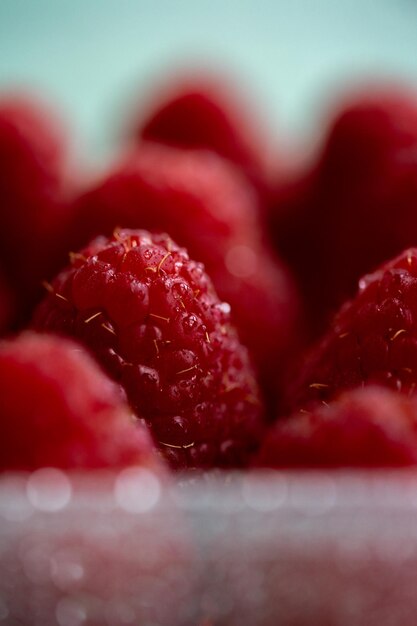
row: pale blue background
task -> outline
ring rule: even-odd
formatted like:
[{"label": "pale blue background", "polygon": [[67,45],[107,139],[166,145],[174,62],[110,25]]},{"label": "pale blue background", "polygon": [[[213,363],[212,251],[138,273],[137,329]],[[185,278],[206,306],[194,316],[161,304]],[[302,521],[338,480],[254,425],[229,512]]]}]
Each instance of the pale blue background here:
[{"label": "pale blue background", "polygon": [[204,61],[214,67],[227,67],[250,89],[264,114],[275,126],[295,135],[302,135],[315,127],[327,95],[349,80],[379,76],[403,78],[417,87],[417,0],[230,0],[56,0],[0,0],[0,89],[17,85],[37,88],[59,105],[70,119],[88,151],[97,154],[108,146],[114,117],[127,101],[127,95],[134,89],[147,91],[152,78],[186,64]]}]

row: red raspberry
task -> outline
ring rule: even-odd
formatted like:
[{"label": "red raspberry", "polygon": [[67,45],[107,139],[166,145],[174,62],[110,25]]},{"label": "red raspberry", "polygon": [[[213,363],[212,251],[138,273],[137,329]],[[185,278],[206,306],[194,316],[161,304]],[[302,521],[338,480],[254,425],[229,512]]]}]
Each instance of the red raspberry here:
[{"label": "red raspberry", "polygon": [[304,364],[300,366],[299,374],[291,384],[288,397],[290,405],[295,408],[308,408],[317,402],[330,400],[343,389],[367,384],[379,384],[410,394],[414,394],[417,381],[417,249],[409,249],[374,273],[363,278],[359,284],[359,292],[355,299],[345,305],[336,317],[329,331],[307,357]]},{"label": "red raspberry", "polygon": [[65,469],[117,467],[133,464],[158,465],[150,436],[144,426],[138,422],[134,425],[130,412],[123,402],[119,388],[102,372],[87,353],[78,345],[67,339],[32,333],[26,333],[13,340],[3,341],[0,345],[0,427],[1,456],[0,470],[32,470],[46,465]]},{"label": "red raspberry", "polygon": [[167,232],[190,252],[191,257],[203,262],[219,296],[231,305],[233,322],[237,326],[243,343],[247,345],[255,361],[265,386],[270,389],[276,386],[277,368],[283,368],[286,356],[299,334],[298,301],[295,287],[287,270],[262,243],[253,194],[236,170],[213,154],[195,151],[191,154],[185,151],[147,145],[128,157],[105,178],[79,199],[75,227],[75,248],[85,245],[91,237],[101,234],[110,235],[116,226]]},{"label": "red raspberry", "polygon": [[268,142],[266,138],[266,132],[262,133],[262,124],[251,112],[242,105],[243,98],[232,87],[230,82],[206,75],[185,77],[161,88],[148,108],[148,112],[137,123],[135,134],[138,140],[144,139],[180,148],[210,150],[229,160],[242,170],[258,191],[265,192],[269,183]]},{"label": "red raspberry", "polygon": [[279,421],[269,431],[255,460],[255,466],[276,468],[297,467],[331,467],[354,466],[364,467],[417,465],[417,404],[415,400],[393,391],[376,387],[369,387],[346,392],[329,405],[316,407],[311,412],[301,412]]},{"label": "red raspberry", "polygon": [[98,234],[110,234],[116,226],[165,230],[186,240],[189,248],[204,258],[205,263],[215,262],[226,254],[232,244],[249,241],[259,243],[261,237],[254,194],[240,174],[225,161],[210,153],[202,151],[189,152],[150,144],[146,144],[124,157],[101,179],[79,198],[75,212],[77,216],[74,228],[75,243],[83,245]]},{"label": "red raspberry", "polygon": [[278,248],[300,280],[316,333],[324,329],[331,315],[341,303],[354,294],[357,282],[361,275],[374,270],[378,265],[408,247],[417,245],[417,138],[417,95],[410,92],[376,90],[367,95],[360,94],[344,105],[333,121],[321,152],[308,172],[303,172],[287,188],[279,190],[274,213],[271,217],[272,227]]},{"label": "red raspberry", "polygon": [[64,197],[66,191],[64,187],[65,172],[67,163],[65,142],[58,122],[48,109],[34,100],[21,96],[0,98],[0,191],[2,226],[0,232],[0,262],[21,303],[29,306],[40,291],[40,283],[52,272],[56,271],[60,254],[59,246],[69,209]]},{"label": "red raspberry", "polygon": [[73,256],[72,265],[57,277],[48,296],[38,309],[35,319],[35,327],[76,336],[87,345],[112,376],[123,385],[133,409],[147,420],[164,454],[175,468],[241,465],[255,447],[262,429],[261,410],[257,389],[246,351],[240,344],[229,319],[228,306],[219,301],[201,264],[191,261],[184,249],[180,248],[165,235],[153,235],[145,231],[125,230],[115,232],[111,239],[99,238],[79,254]]}]

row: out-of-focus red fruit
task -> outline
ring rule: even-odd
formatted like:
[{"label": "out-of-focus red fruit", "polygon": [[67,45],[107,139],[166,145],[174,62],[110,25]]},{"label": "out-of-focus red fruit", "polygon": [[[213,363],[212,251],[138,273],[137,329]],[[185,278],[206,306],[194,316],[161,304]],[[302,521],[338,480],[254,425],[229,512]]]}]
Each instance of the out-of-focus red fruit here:
[{"label": "out-of-focus red fruit", "polygon": [[61,249],[63,233],[65,229],[69,211],[66,195],[67,147],[62,129],[53,112],[33,98],[24,96],[2,96],[0,100],[0,195],[1,217],[0,244],[0,262],[17,297],[23,316],[25,308],[31,305],[41,291],[41,281],[55,272],[64,253]]},{"label": "out-of-focus red fruit", "polygon": [[254,466],[271,468],[338,467],[381,467],[417,465],[417,400],[387,389],[375,387],[370,387],[346,392],[329,405],[318,405],[309,412],[301,412],[279,421],[270,429],[254,462]]},{"label": "out-of-focus red fruit", "polygon": [[200,151],[189,152],[151,144],[144,144],[138,149],[124,156],[100,179],[94,182],[78,199],[74,212],[76,217],[72,235],[75,246],[85,245],[92,237],[101,234],[111,234],[115,227],[139,227],[163,230],[186,241],[188,248],[202,260],[215,262],[226,254],[232,244],[247,241],[259,243],[262,236],[257,215],[257,200],[251,188],[239,172],[226,161],[211,153]]},{"label": "out-of-focus red fruit", "polygon": [[32,470],[46,466],[65,469],[120,468],[129,465],[144,465],[157,468],[159,462],[150,436],[144,424],[134,419],[123,399],[123,395],[119,387],[108,378],[81,346],[67,339],[32,333],[25,333],[17,338],[0,342],[0,470]]},{"label": "out-of-focus red fruit", "polygon": [[360,276],[375,269],[377,265],[417,243],[417,94],[410,91],[387,88],[353,96],[350,102],[345,103],[332,121],[323,146],[314,164],[284,187],[278,189],[274,211],[271,216],[272,231],[279,251],[294,270],[300,281],[312,322],[314,335],[324,329],[331,315],[343,301],[352,296]]},{"label": "out-of-focus red fruit", "polygon": [[185,149],[205,149],[210,150],[234,163],[249,179],[257,191],[263,195],[269,187],[270,165],[269,160],[271,148],[263,122],[247,105],[244,98],[229,80],[206,74],[174,79],[157,90],[153,100],[136,123],[134,135],[138,141],[147,140]]}]

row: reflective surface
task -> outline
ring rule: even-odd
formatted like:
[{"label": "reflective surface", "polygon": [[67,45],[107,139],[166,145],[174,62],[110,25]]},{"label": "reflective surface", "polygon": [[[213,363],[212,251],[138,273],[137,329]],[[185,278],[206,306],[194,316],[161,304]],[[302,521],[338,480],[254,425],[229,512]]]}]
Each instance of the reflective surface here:
[{"label": "reflective surface", "polygon": [[42,470],[31,476],[3,476],[0,482],[0,622],[8,625],[117,626],[125,624],[162,625],[309,625],[313,624],[381,626],[414,624],[417,607],[417,475],[411,472],[359,474],[342,472],[259,475],[209,475],[204,478],[187,477],[174,487],[165,484],[145,470],[126,470],[118,475],[68,475],[52,470]]}]

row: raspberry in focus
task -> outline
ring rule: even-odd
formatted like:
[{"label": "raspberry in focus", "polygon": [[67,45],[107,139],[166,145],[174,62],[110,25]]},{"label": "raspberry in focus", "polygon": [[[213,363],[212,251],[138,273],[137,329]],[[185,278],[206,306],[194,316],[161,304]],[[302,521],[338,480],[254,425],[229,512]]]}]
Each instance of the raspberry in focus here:
[{"label": "raspberry in focus", "polygon": [[262,410],[254,375],[249,363],[247,351],[240,343],[235,330],[230,323],[230,307],[219,300],[201,264],[194,261],[166,235],[158,235],[138,230],[118,230],[109,238],[100,237],[79,253],[72,256],[72,264],[59,275],[50,287],[50,292],[35,313],[34,326],[38,329],[66,334],[77,338],[88,347],[113,378],[123,386],[133,410],[147,421],[160,448],[174,468],[242,466],[256,447],[263,429]]}]

